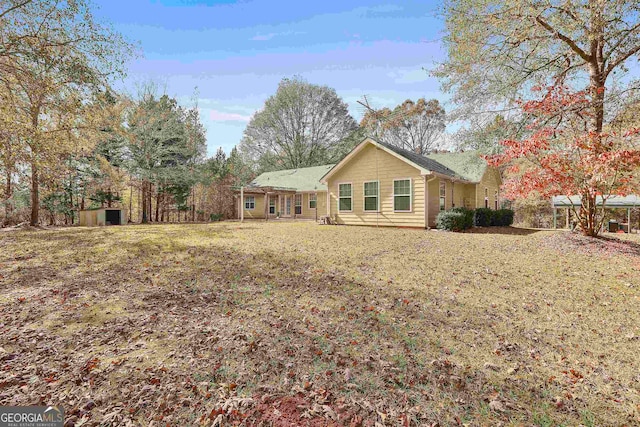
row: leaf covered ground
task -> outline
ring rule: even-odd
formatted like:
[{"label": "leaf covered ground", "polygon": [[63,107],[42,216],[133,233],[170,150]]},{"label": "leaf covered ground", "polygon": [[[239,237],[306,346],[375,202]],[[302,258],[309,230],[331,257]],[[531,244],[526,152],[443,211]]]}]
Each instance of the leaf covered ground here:
[{"label": "leaf covered ground", "polygon": [[589,240],[572,234],[495,228],[481,234],[316,225],[311,222],[135,226],[1,232],[0,243],[0,405],[62,404],[72,425],[253,425],[370,426],[381,425],[628,426],[640,424],[640,315],[640,238],[626,235],[623,240]]}]

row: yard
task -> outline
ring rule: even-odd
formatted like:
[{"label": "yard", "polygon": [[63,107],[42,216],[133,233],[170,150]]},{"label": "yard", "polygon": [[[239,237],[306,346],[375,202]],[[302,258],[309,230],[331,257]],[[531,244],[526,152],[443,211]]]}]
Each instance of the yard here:
[{"label": "yard", "polygon": [[308,223],[253,223],[240,224],[135,226],[0,232],[0,405],[61,404],[75,425],[258,425],[482,425],[573,426],[632,425],[640,424],[640,238],[595,242],[551,231],[487,229],[485,233],[448,233],[432,231],[325,226]]}]

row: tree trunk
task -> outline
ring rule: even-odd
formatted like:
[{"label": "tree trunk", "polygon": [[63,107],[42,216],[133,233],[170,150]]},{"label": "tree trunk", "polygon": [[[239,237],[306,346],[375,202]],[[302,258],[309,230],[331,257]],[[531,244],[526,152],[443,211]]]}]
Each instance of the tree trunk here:
[{"label": "tree trunk", "polygon": [[70,190],[69,193],[69,214],[68,216],[72,225],[73,225],[74,220],[73,201],[73,197],[72,190]]},{"label": "tree trunk", "polygon": [[191,208],[192,212],[192,222],[195,222],[195,215],[196,211],[195,206],[195,185],[191,190],[192,200],[192,204]]},{"label": "tree trunk", "polygon": [[148,188],[147,190],[148,185],[147,181],[143,181],[142,184],[142,217],[141,222],[144,224],[148,223],[148,209],[147,198]]},{"label": "tree trunk", "polygon": [[153,208],[153,199],[152,195],[153,189],[153,185],[150,181],[148,184],[148,192],[147,196],[148,208],[148,216],[149,222],[153,222],[153,214],[152,216]]},{"label": "tree trunk", "polygon": [[30,225],[37,226],[39,222],[39,182],[38,169],[36,165],[32,161],[31,188],[31,212]]},{"label": "tree trunk", "polygon": [[5,224],[9,223],[13,212],[12,205],[12,200],[11,202],[13,188],[12,187],[12,176],[11,169],[7,166],[6,172],[5,201]]},{"label": "tree trunk", "polygon": [[155,216],[155,222],[159,222],[159,215],[160,205],[162,194],[162,192],[158,189],[156,196]]},{"label": "tree trunk", "polygon": [[598,235],[600,231],[599,223],[597,220],[597,215],[596,196],[589,194],[583,194],[579,220],[583,234],[587,236],[594,237]]},{"label": "tree trunk", "polygon": [[132,208],[133,190],[133,186],[134,185],[130,184],[130,196],[129,207],[128,222],[131,223],[132,221]]},{"label": "tree trunk", "polygon": [[589,65],[589,72],[590,78],[589,89],[592,100],[591,108],[593,113],[591,120],[591,130],[597,133],[597,138],[603,129],[604,115],[604,98],[605,92],[603,72],[599,70],[599,65],[593,63]]}]

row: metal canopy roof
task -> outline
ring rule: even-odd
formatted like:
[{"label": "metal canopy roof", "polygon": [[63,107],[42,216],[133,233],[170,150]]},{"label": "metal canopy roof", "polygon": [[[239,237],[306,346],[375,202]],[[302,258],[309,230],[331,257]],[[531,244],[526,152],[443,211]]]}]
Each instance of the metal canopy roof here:
[{"label": "metal canopy roof", "polygon": [[307,191],[327,191],[326,184],[322,184],[320,180],[334,165],[330,164],[319,166],[302,168],[267,172],[263,173],[254,179],[247,187],[263,187],[289,189],[300,192]]},{"label": "metal canopy roof", "polygon": [[[640,196],[633,195],[623,196],[611,195],[613,196],[606,196],[605,207],[610,208],[629,208],[640,207]],[[581,196],[573,195],[575,196],[552,196],[552,206],[555,208],[574,206],[575,207],[581,207]],[[596,206],[602,206],[603,198],[602,196],[596,196]]]}]

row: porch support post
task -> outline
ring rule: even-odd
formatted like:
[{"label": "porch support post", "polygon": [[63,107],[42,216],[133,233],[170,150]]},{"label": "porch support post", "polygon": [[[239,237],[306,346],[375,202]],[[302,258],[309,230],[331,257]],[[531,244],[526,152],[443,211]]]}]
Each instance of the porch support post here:
[{"label": "porch support post", "polygon": [[566,228],[569,229],[570,227],[570,208],[566,208]]},{"label": "porch support post", "polygon": [[553,228],[556,229],[557,229],[557,208],[554,207],[553,210]]},{"label": "porch support post", "polygon": [[244,220],[244,188],[245,187],[241,186],[240,195],[240,222],[243,222]]},{"label": "porch support post", "polygon": [[331,209],[330,202],[331,204],[330,191],[329,183],[327,183],[326,205],[326,216],[330,218]]},{"label": "porch support post", "polygon": [[627,208],[627,230],[628,234],[631,234],[631,209],[629,208]]},{"label": "porch support post", "polygon": [[281,214],[276,216],[280,216],[284,213],[281,210],[282,205],[281,200],[281,194],[278,194],[278,205],[276,211],[280,213]]},{"label": "porch support post", "polygon": [[264,200],[264,206],[265,222],[268,221],[268,209],[269,197],[269,193],[265,191]]}]

